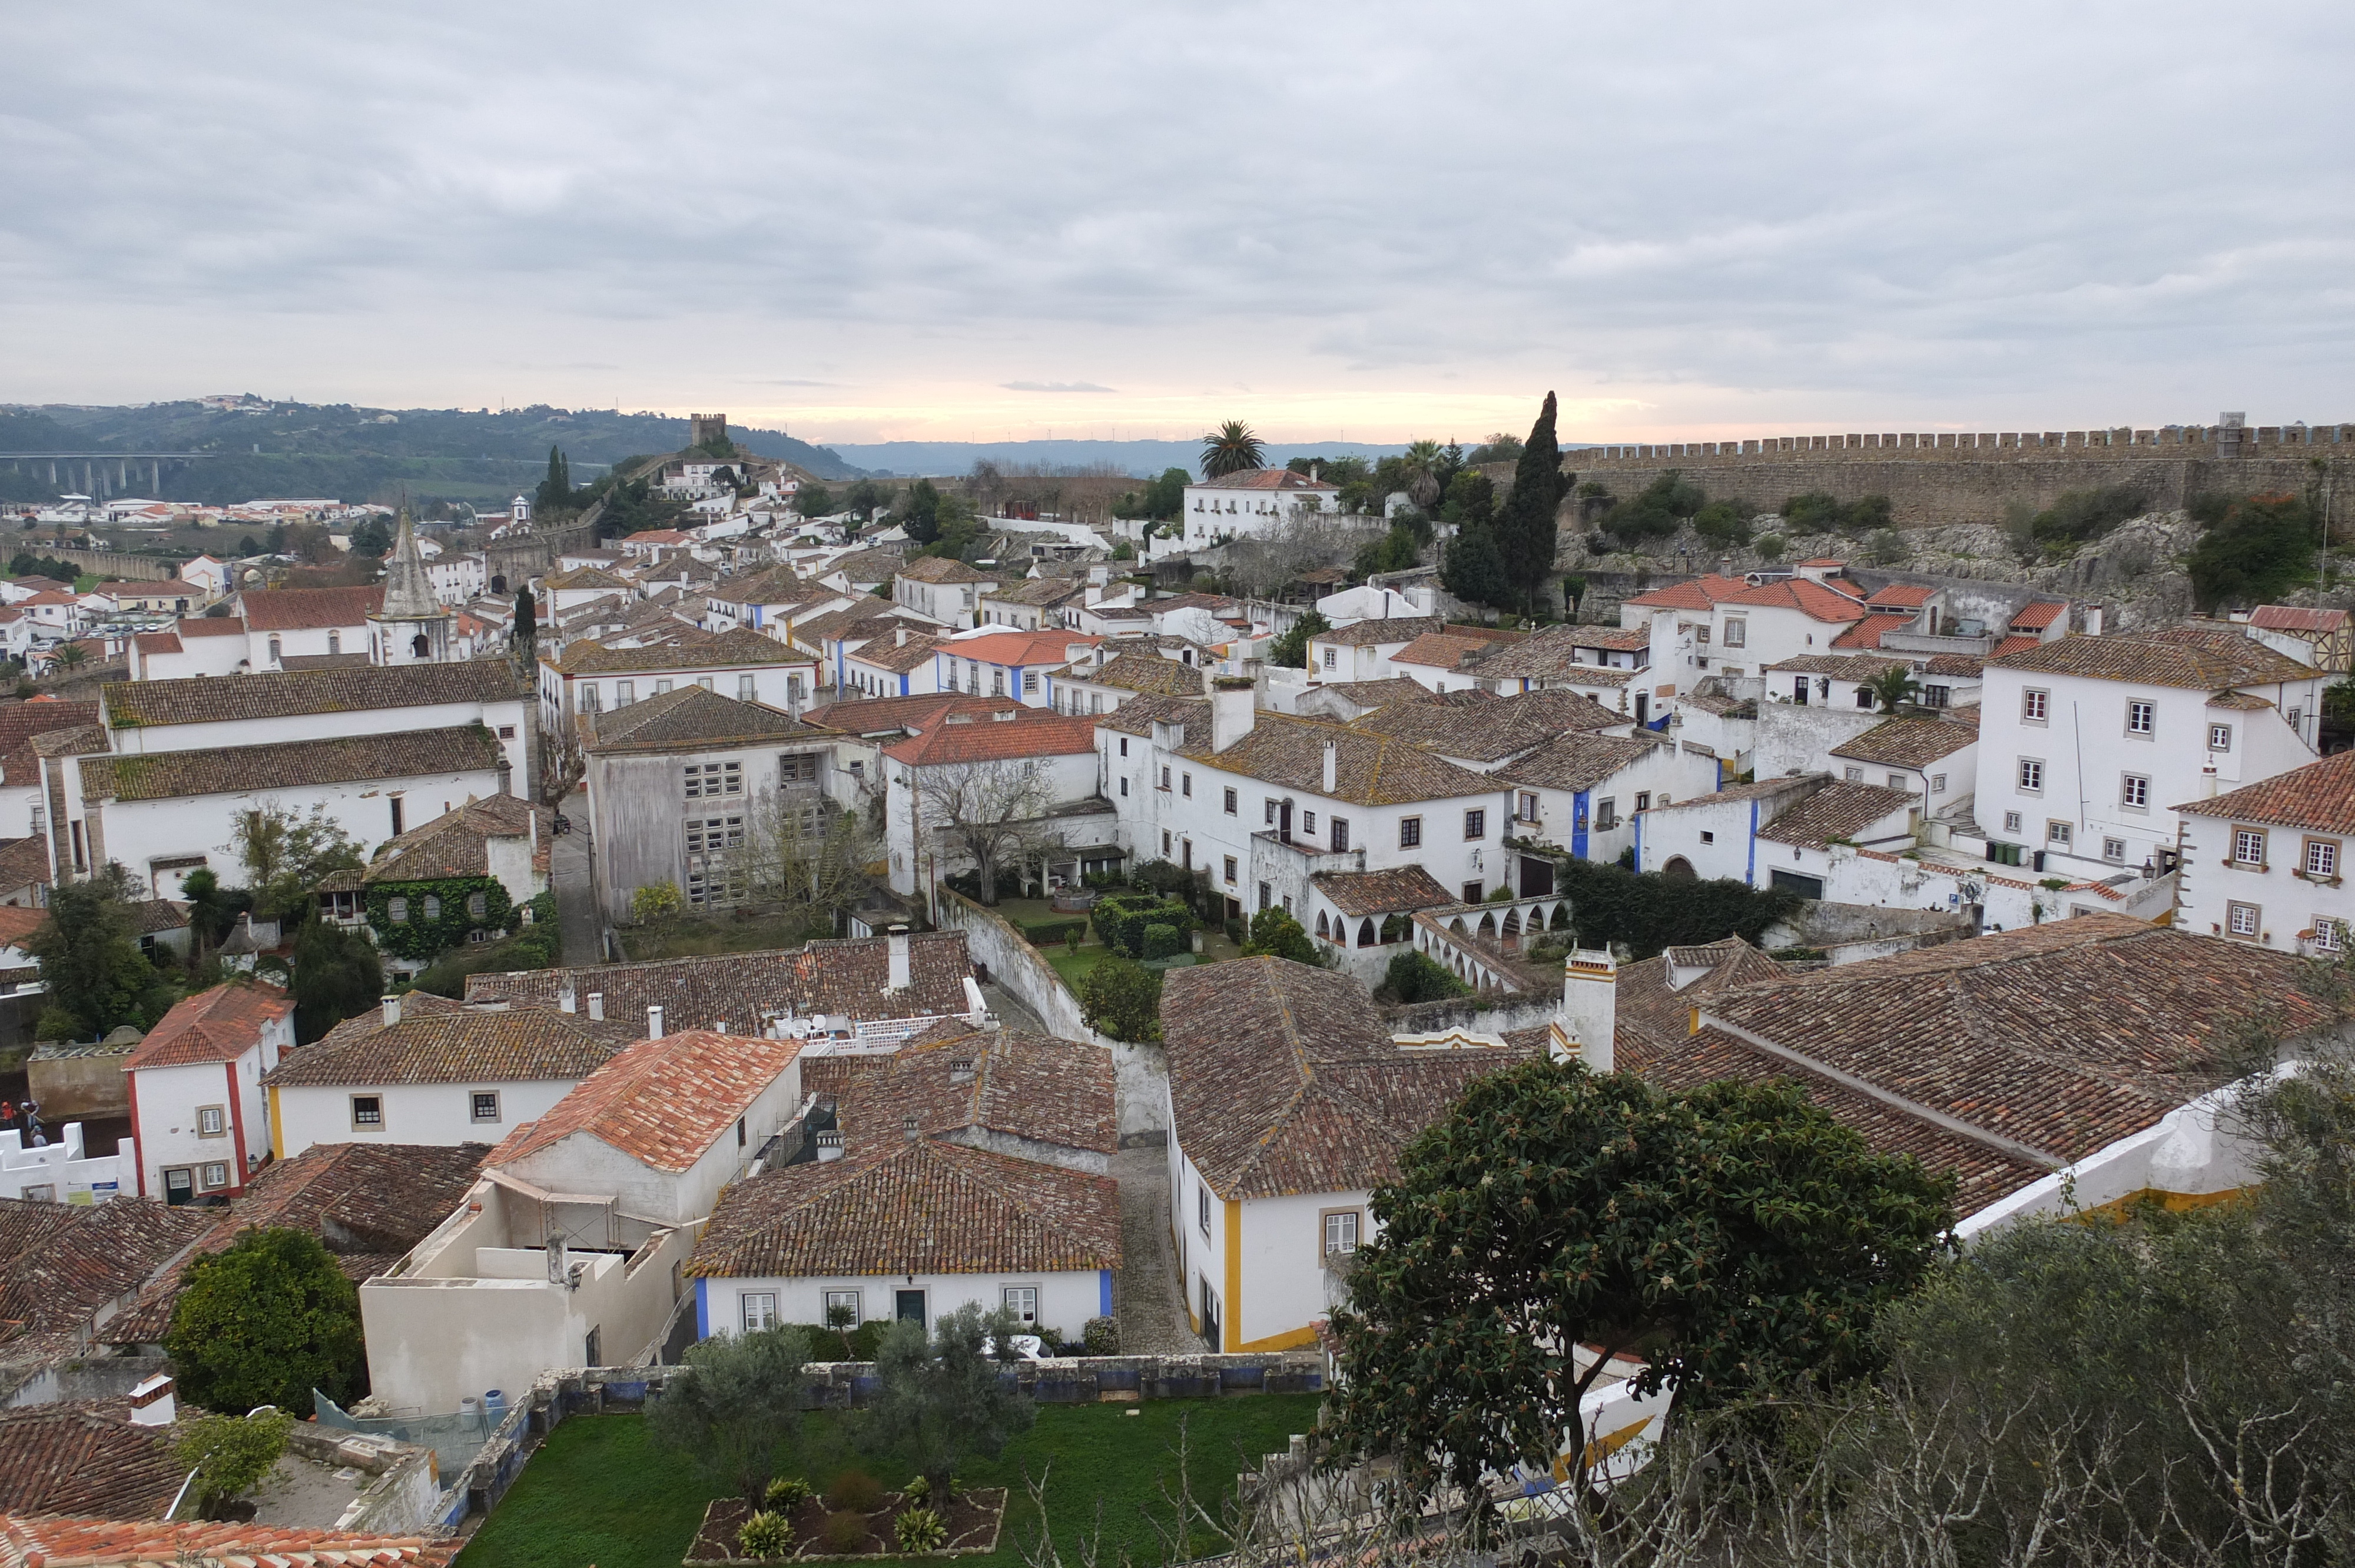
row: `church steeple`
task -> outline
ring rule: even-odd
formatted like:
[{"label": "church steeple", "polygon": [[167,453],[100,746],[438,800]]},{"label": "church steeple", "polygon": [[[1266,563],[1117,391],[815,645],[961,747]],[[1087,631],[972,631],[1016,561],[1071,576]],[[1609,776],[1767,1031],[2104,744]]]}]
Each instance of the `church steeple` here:
[{"label": "church steeple", "polygon": [[400,514],[396,542],[386,569],[381,609],[370,614],[372,662],[382,666],[442,662],[448,660],[451,612],[439,602],[417,545],[409,511],[404,504]]}]

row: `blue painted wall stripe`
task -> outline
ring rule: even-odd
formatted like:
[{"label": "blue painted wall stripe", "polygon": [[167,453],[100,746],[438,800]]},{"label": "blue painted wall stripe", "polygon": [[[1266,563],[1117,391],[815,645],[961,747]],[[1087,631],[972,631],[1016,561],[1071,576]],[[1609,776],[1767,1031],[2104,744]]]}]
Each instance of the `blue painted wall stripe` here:
[{"label": "blue painted wall stripe", "polygon": [[1100,1316],[1110,1317],[1114,1315],[1114,1277],[1111,1269],[1100,1270]]},{"label": "blue painted wall stripe", "polygon": [[1583,860],[1589,858],[1589,825],[1590,790],[1574,791],[1572,805],[1572,830],[1571,850],[1573,857]]},{"label": "blue painted wall stripe", "polygon": [[709,1323],[709,1282],[708,1277],[698,1277],[695,1280],[696,1293],[696,1311],[698,1336],[698,1340],[709,1337],[710,1330]]},{"label": "blue painted wall stripe", "polygon": [[1750,816],[1745,877],[1746,884],[1754,887],[1756,884],[1755,877],[1755,861],[1757,836],[1759,825],[1759,805],[1754,798],[1750,803]]}]

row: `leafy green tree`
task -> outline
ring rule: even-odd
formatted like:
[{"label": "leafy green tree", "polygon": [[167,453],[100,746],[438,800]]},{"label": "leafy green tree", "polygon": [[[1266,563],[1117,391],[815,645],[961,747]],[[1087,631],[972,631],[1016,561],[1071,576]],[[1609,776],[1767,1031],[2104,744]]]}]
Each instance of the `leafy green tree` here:
[{"label": "leafy green tree", "polygon": [[1458,525],[1490,523],[1494,510],[1495,486],[1486,474],[1467,466],[1454,473],[1447,485],[1438,513],[1440,522]]},{"label": "leafy green tree", "polygon": [[1361,579],[1379,574],[1409,570],[1418,564],[1419,551],[1413,530],[1403,523],[1394,523],[1386,534],[1359,551],[1353,563],[1355,573]]},{"label": "leafy green tree", "polygon": [[48,1000],[36,1031],[43,1038],[97,1038],[122,1024],[148,1028],[176,1001],[172,988],[137,947],[128,907],[126,875],[113,863],[88,880],[58,884],[51,891],[47,917],[23,945],[38,962]]},{"label": "leafy green tree", "polygon": [[2030,524],[2030,535],[2038,543],[2067,546],[2096,540],[2148,509],[2147,496],[2141,489],[2129,485],[2119,485],[2063,492],[2050,508],[2034,515]]},{"label": "leafy green tree", "polygon": [[1108,953],[1082,978],[1076,994],[1088,1025],[1117,1040],[1135,1042],[1155,1041],[1161,1037],[1158,1006],[1162,990],[1162,976],[1123,954]]},{"label": "leafy green tree", "polygon": [[250,557],[261,553],[260,547],[254,538],[249,535],[241,537],[238,549],[240,557]]},{"label": "leafy green tree", "polygon": [[1702,487],[1684,478],[1679,471],[1670,470],[1661,474],[1634,496],[1612,504],[1602,515],[1599,525],[1604,532],[1629,546],[1672,535],[1689,519],[1699,524],[1699,517],[1708,505]]},{"label": "leafy green tree", "polygon": [[371,518],[356,525],[351,531],[351,555],[374,559],[388,555],[395,543],[392,529],[380,519]]},{"label": "leafy green tree", "polygon": [[282,1409],[238,1414],[208,1414],[182,1423],[175,1453],[180,1464],[195,1470],[200,1512],[207,1518],[222,1518],[229,1504],[255,1489],[271,1473],[286,1448],[293,1418]]},{"label": "leafy green tree", "polygon": [[1920,687],[1908,668],[1901,665],[1892,665],[1861,684],[1877,701],[1881,713],[1894,714],[1902,704],[1913,700],[1919,694]]},{"label": "leafy green tree", "polygon": [[188,903],[192,933],[203,948],[216,948],[235,927],[239,914],[250,907],[251,898],[241,890],[221,888],[217,874],[208,868],[199,868],[183,878],[180,896]]},{"label": "leafy green tree", "polygon": [[1205,479],[1216,479],[1229,474],[1264,467],[1263,442],[1242,420],[1230,420],[1202,438],[1201,471]]},{"label": "leafy green tree", "polygon": [[1721,499],[1704,503],[1693,514],[1692,521],[1697,533],[1704,539],[1715,545],[1737,547],[1751,541],[1752,526],[1743,508],[1734,502]]},{"label": "leafy green tree", "polygon": [[180,1393],[206,1409],[239,1414],[267,1403],[303,1419],[314,1412],[313,1389],[345,1405],[366,1387],[366,1363],[357,1289],[316,1237],[300,1229],[269,1228],[246,1231],[222,1253],[199,1255],[188,1265],[165,1342],[176,1366]]},{"label": "leafy green tree", "polygon": [[1267,658],[1271,665],[1291,668],[1305,668],[1306,664],[1307,643],[1311,639],[1332,630],[1330,623],[1320,612],[1311,609],[1304,613],[1283,633],[1273,639],[1269,645]]},{"label": "leafy green tree", "polygon": [[549,513],[571,510],[573,503],[573,489],[570,477],[569,461],[559,447],[551,444],[549,454],[547,471],[537,491],[536,501],[538,511]]},{"label": "leafy green tree", "polygon": [[672,1379],[645,1414],[649,1434],[659,1444],[687,1454],[709,1485],[729,1487],[755,1509],[762,1506],[770,1481],[781,1468],[780,1457],[798,1454],[803,1439],[809,1341],[803,1328],[781,1325],[762,1330],[713,1336],[687,1348],[683,1360],[692,1375]]},{"label": "leafy green tree", "polygon": [[2202,497],[2190,509],[2203,528],[2186,562],[2196,601],[2201,609],[2249,606],[2277,597],[2310,574],[2315,553],[2316,528],[2313,513],[2305,499],[2285,493],[2231,499]]},{"label": "leafy green tree", "polygon": [[527,584],[517,590],[513,620],[512,642],[527,661],[534,657],[536,648],[537,622],[536,598]]},{"label": "leafy green tree", "polygon": [[235,819],[234,840],[255,909],[262,917],[284,920],[301,918],[320,882],[334,872],[360,869],[363,864],[358,847],[319,804],[304,816],[273,804],[238,811]]},{"label": "leafy green tree", "polygon": [[925,546],[932,544],[940,535],[940,515],[943,498],[937,487],[928,478],[918,478],[901,498],[897,516],[900,524],[912,542]]},{"label": "leafy green tree", "polygon": [[879,1385],[873,1403],[858,1418],[858,1436],[870,1450],[900,1457],[926,1480],[931,1498],[948,1498],[956,1467],[969,1457],[995,1458],[1011,1438],[1029,1430],[1037,1414],[1030,1398],[1003,1385],[1001,1371],[1014,1358],[1009,1340],[1020,1326],[1006,1309],[989,1313],[970,1303],[939,1318],[929,1343],[922,1325],[901,1320],[886,1331],[877,1350],[876,1374]]},{"label": "leafy green tree", "polygon": [[1522,455],[1524,444],[1521,439],[1508,432],[1497,432],[1492,434],[1468,455],[1466,461],[1472,464],[1478,464],[1516,461]]},{"label": "leafy green tree", "polygon": [[813,482],[802,487],[794,496],[794,508],[805,519],[831,515],[837,508],[836,497],[825,485]]},{"label": "leafy green tree", "polygon": [[1556,434],[1557,402],[1553,392],[1549,391],[1517,462],[1514,484],[1495,518],[1494,532],[1508,587],[1515,590],[1513,599],[1533,616],[1541,585],[1551,576],[1558,545],[1557,516],[1566,484]]},{"label": "leafy green tree", "polygon": [[1421,952],[1409,951],[1398,954],[1390,961],[1380,991],[1399,1003],[1411,1004],[1469,995],[1472,989],[1444,967]]},{"label": "leafy green tree", "polygon": [[1313,966],[1322,964],[1325,959],[1296,918],[1277,905],[1255,913],[1250,924],[1247,941],[1241,949],[1242,958],[1273,956]]},{"label": "leafy green tree", "polygon": [[1187,470],[1172,467],[1147,483],[1143,491],[1127,493],[1113,510],[1114,517],[1168,522],[1182,515],[1184,490],[1191,481]]},{"label": "leafy green tree", "polygon": [[863,478],[853,482],[846,491],[842,498],[842,507],[864,519],[869,516],[878,509],[890,504],[890,493],[888,487],[871,479]]},{"label": "leafy green tree", "polygon": [[290,991],[296,1002],[295,1024],[298,1040],[305,1044],[318,1039],[337,1023],[378,1003],[385,989],[382,964],[378,948],[361,933],[323,920],[314,904],[298,930],[293,946]]},{"label": "leafy green tree", "polygon": [[[1399,1178],[1371,1198],[1381,1229],[1355,1256],[1348,1307],[1335,1312],[1343,1389],[1333,1433],[1345,1455],[1394,1457],[1401,1482],[1416,1497],[1523,1462],[1549,1467],[1578,1417],[1578,1401],[1621,1350],[1641,1349],[1641,1389],[1669,1388],[1689,1407],[1872,1368],[1876,1314],[1918,1284],[1945,1245],[1953,1223],[1954,1178],[1929,1172],[1913,1158],[1877,1154],[1791,1084],[1719,1083],[1680,1093],[1540,1057],[1474,1082],[1450,1111],[1401,1152]],[[1579,1345],[1604,1352],[1582,1369],[1572,1355]]]},{"label": "leafy green tree", "polygon": [[1493,528],[1471,524],[1448,543],[1441,565],[1441,582],[1449,593],[1473,603],[1501,608],[1519,599],[1512,586],[1502,549]]}]

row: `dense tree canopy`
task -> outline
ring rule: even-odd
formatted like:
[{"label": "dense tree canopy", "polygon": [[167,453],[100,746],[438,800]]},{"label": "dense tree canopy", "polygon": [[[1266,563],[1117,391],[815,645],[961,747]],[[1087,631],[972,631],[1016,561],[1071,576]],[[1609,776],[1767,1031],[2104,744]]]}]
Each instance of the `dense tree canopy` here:
[{"label": "dense tree canopy", "polygon": [[266,1403],[302,1418],[314,1413],[314,1388],[346,1405],[366,1387],[366,1365],[357,1288],[315,1236],[292,1228],[246,1231],[227,1251],[197,1256],[188,1266],[165,1343],[176,1366],[181,1395],[208,1409],[240,1414]]},{"label": "dense tree canopy", "polygon": [[782,1457],[797,1451],[802,1440],[809,1343],[805,1330],[780,1325],[758,1331],[715,1335],[687,1348],[683,1358],[690,1374],[673,1379],[646,1410],[647,1427],[656,1442],[687,1454],[709,1485],[727,1487],[757,1509]]},{"label": "dense tree canopy", "polygon": [[[1334,1434],[1347,1454],[1391,1457],[1415,1495],[1524,1462],[1549,1467],[1577,1421],[1578,1400],[1610,1355],[1631,1350],[1646,1358],[1642,1386],[1669,1388],[1689,1408],[1873,1365],[1875,1315],[1920,1280],[1943,1247],[1953,1219],[1953,1181],[1907,1157],[1880,1156],[1789,1084],[1716,1084],[1681,1094],[1654,1089],[1640,1078],[1537,1058],[1476,1082],[1451,1111],[1403,1150],[1399,1179],[1372,1196],[1380,1231],[1355,1257],[1348,1306],[1336,1312],[1343,1386]],[[1569,1351],[1577,1345],[1604,1351],[1582,1367]]]},{"label": "dense tree canopy", "polygon": [[1307,643],[1311,638],[1331,630],[1331,624],[1319,611],[1310,609],[1302,614],[1285,631],[1270,641],[1267,657],[1269,664],[1290,668],[1305,668]]},{"label": "dense tree canopy", "polygon": [[25,949],[39,962],[48,999],[37,1033],[43,1038],[93,1039],[122,1024],[148,1028],[176,1001],[176,991],[138,948],[130,918],[123,871],[112,863],[98,875],[80,881],[60,883],[51,890],[48,918],[24,941]]},{"label": "dense tree canopy", "polygon": [[2311,572],[2317,533],[2313,510],[2305,499],[2282,493],[2246,498],[2202,498],[2190,509],[2203,529],[2186,563],[2196,599],[2202,609],[2251,606],[2276,597]]},{"label": "dense tree canopy", "polygon": [[1542,585],[1550,578],[1558,545],[1557,515],[1566,483],[1556,435],[1556,396],[1550,390],[1517,462],[1514,486],[1496,515],[1493,531],[1514,601],[1533,616]]}]

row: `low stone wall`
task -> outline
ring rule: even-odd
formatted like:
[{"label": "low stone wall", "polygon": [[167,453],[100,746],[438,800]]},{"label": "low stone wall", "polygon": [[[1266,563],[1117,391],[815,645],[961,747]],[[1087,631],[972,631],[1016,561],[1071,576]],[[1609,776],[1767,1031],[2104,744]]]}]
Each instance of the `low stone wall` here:
[{"label": "low stone wall", "polygon": [[380,1436],[297,1423],[289,1432],[289,1448],[299,1456],[326,1466],[355,1467],[376,1478],[336,1520],[336,1529],[381,1535],[406,1536],[441,1526],[441,1496],[432,1450],[395,1442]]}]

